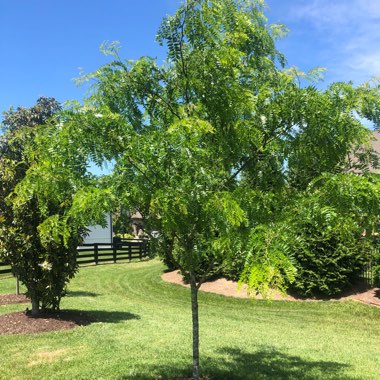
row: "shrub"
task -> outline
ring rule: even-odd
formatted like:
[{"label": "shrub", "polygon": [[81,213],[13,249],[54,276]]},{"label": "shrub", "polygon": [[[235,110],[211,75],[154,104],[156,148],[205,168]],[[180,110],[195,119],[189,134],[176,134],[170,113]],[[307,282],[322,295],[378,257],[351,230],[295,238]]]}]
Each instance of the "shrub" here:
[{"label": "shrub", "polygon": [[293,212],[291,219],[293,234],[290,244],[297,269],[297,273],[294,288],[303,295],[308,296],[326,295],[331,296],[339,294],[357,281],[365,265],[368,251],[371,244],[369,239],[361,238],[362,229],[356,218],[343,215],[331,206],[321,205],[319,197],[312,197],[298,202]]}]

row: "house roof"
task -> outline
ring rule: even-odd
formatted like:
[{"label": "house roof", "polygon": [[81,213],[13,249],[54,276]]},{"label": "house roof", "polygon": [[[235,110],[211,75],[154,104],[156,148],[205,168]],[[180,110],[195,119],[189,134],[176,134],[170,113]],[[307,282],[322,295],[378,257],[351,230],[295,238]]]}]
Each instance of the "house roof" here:
[{"label": "house roof", "polygon": [[[380,156],[380,132],[376,131],[374,131],[372,132],[373,138],[371,141],[371,145],[375,153],[379,154]],[[372,166],[368,169],[373,173],[380,173],[380,169],[376,168],[373,168]]]},{"label": "house roof", "polygon": [[380,154],[380,132],[376,131],[372,131],[374,132],[372,133],[374,138],[371,143],[372,146],[375,151]]},{"label": "house roof", "polygon": [[131,215],[131,219],[142,219],[142,216],[140,212],[137,211],[135,212]]}]

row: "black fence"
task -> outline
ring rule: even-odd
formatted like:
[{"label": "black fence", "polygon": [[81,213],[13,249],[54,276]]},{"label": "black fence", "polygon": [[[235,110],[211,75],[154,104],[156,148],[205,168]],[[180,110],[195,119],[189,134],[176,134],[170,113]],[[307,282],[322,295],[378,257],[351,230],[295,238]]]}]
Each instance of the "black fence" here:
[{"label": "black fence", "polygon": [[149,241],[145,240],[128,240],[124,239],[115,241],[111,244],[104,243],[84,244],[78,248],[78,254],[77,261],[79,265],[84,264],[89,264],[93,263],[96,264],[104,262],[112,262],[116,263],[118,261],[125,260],[142,259],[149,256]]},{"label": "black fence", "polygon": [[374,247],[374,248],[370,253],[367,259],[367,262],[361,274],[361,278],[363,282],[370,286],[379,286],[380,276],[380,247],[378,242]]},{"label": "black fence", "polygon": [[5,264],[1,262],[0,263],[0,276],[3,275],[10,274],[11,272],[11,268],[10,266]]},{"label": "black fence", "polygon": [[[111,262],[115,263],[118,261],[130,261],[134,259],[142,259],[149,256],[149,240],[137,240],[119,239],[110,244],[104,243],[84,244],[78,248],[77,264],[84,265],[104,263]],[[0,275],[11,274],[10,266],[3,264],[5,263],[0,262]]]}]

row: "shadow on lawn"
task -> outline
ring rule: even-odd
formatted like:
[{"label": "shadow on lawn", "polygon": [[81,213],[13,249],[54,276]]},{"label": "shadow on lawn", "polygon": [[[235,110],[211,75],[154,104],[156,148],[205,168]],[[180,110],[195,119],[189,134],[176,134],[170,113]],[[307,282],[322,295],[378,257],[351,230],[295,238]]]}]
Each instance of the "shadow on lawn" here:
[{"label": "shadow on lawn", "polygon": [[[353,380],[358,378],[351,377],[346,374],[347,364],[329,361],[316,361],[306,360],[297,356],[293,356],[269,347],[265,347],[258,351],[252,353],[236,348],[230,348],[226,347],[218,351],[223,357],[217,358],[204,358],[201,362],[201,369],[203,378],[213,380],[248,380],[252,379],[269,380],[313,380],[317,379],[346,380]],[[163,365],[159,367],[145,369],[151,373],[150,375],[138,374],[140,375],[121,377],[125,380],[146,380],[150,379],[175,380],[191,379],[191,361],[189,361],[189,368],[180,367],[176,367],[172,365]],[[152,377],[152,373],[156,374]]]},{"label": "shadow on lawn", "polygon": [[78,324],[84,325],[88,325],[94,323],[118,323],[123,321],[134,320],[139,320],[140,316],[132,313],[120,311],[89,310],[82,310],[68,309],[66,310],[62,310],[56,313],[52,313],[58,315],[59,319],[67,320],[80,321]]},{"label": "shadow on lawn", "polygon": [[95,322],[114,323],[118,323],[123,321],[132,320],[139,320],[140,316],[132,313],[120,311],[114,311],[94,310],[87,311],[89,310],[87,310],[83,312],[83,313]]},{"label": "shadow on lawn", "polygon": [[85,291],[68,291],[66,295],[66,297],[97,297],[98,295],[97,293]]}]

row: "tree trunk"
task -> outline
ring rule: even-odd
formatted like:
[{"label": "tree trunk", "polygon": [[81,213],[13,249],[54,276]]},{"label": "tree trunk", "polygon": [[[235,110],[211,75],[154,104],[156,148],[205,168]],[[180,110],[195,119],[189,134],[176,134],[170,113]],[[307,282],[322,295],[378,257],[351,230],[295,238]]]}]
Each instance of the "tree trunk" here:
[{"label": "tree trunk", "polygon": [[199,380],[199,327],[198,304],[198,289],[194,274],[192,272],[190,275],[191,294],[192,316],[192,327],[193,349],[193,380]]},{"label": "tree trunk", "polygon": [[31,315],[33,316],[37,316],[39,313],[39,302],[36,298],[32,298],[31,300],[32,304],[32,310]]}]

